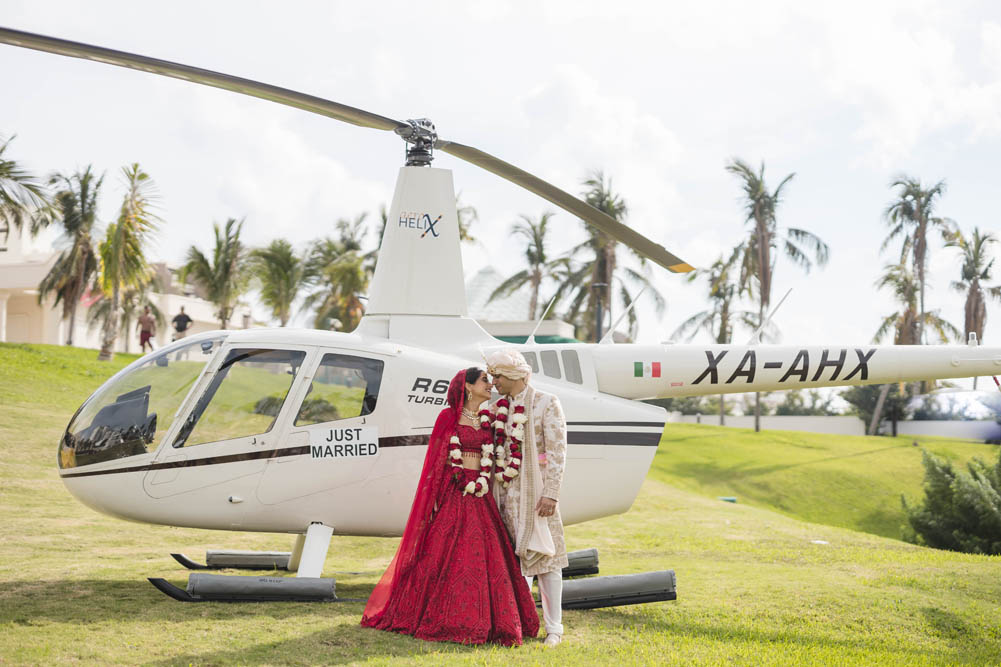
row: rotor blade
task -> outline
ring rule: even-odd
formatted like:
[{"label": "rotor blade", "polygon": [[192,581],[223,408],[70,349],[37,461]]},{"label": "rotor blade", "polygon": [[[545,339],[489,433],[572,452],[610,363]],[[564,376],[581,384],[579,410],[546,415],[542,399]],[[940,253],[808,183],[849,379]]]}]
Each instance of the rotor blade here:
[{"label": "rotor blade", "polygon": [[586,221],[614,239],[626,245],[672,272],[679,273],[691,272],[694,268],[658,244],[583,201],[535,176],[478,149],[453,142],[439,139],[435,144],[436,148],[480,167],[512,182],[528,190]]},{"label": "rotor blade", "polygon": [[407,127],[406,123],[317,97],[251,80],[172,62],[57,38],[0,27],[0,42],[12,45],[129,68],[207,85],[275,102],[315,113],[360,126],[389,131]]}]

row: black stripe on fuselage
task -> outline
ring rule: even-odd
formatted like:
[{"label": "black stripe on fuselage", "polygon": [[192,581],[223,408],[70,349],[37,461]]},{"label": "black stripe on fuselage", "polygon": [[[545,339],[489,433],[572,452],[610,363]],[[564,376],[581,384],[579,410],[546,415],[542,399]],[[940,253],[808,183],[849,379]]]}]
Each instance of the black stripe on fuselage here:
[{"label": "black stripe on fuselage", "polygon": [[[291,456],[304,456],[310,454],[310,447],[306,445],[286,448],[255,451],[212,457],[174,461],[168,461],[121,468],[92,471],[70,472],[61,472],[61,478],[73,478],[99,475],[151,471],[221,464]],[[661,436],[660,432],[568,431],[568,444],[581,445],[651,446],[657,446]],[[427,446],[430,435],[405,435],[379,438],[379,448]],[[629,422],[616,423],[602,422],[593,422],[593,424],[636,425],[662,426],[662,424]]]},{"label": "black stripe on fuselage", "polygon": [[661,436],[661,432],[602,432],[570,431],[567,435],[568,444],[585,445],[645,446],[658,446]]},{"label": "black stripe on fuselage", "polygon": [[573,426],[591,426],[620,427],[655,427],[662,430],[666,422],[628,421],[573,421],[567,423],[568,427]]}]

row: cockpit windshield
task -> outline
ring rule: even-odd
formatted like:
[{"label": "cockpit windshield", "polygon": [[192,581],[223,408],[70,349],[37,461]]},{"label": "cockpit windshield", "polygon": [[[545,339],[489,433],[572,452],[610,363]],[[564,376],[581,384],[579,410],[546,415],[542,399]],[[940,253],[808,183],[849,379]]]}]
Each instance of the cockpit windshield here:
[{"label": "cockpit windshield", "polygon": [[173,345],[149,358],[144,358],[125,368],[106,383],[87,401],[72,419],[60,443],[59,466],[64,469],[142,454],[154,450],[170,426],[172,419],[202,371],[224,340],[226,336],[211,336]]}]

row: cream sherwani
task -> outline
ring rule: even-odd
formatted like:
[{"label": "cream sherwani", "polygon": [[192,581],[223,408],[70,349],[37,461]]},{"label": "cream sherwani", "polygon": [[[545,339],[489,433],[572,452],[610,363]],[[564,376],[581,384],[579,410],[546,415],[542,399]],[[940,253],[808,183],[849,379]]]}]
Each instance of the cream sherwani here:
[{"label": "cream sherwani", "polygon": [[[539,461],[538,472],[541,477],[541,495],[558,501],[565,468],[567,443],[566,422],[559,400],[556,396],[527,387],[522,392],[510,399],[512,406],[523,404],[528,394],[532,394],[531,423],[526,423],[526,441],[528,428],[532,429],[535,444],[539,457],[544,453],[545,463]],[[504,523],[513,540],[517,543],[519,532],[519,516],[524,516],[521,508],[522,502],[527,503],[524,508],[532,512],[538,499],[531,490],[524,492],[526,485],[517,478],[506,488],[497,483],[499,509]],[[522,572],[527,576],[562,570],[568,563],[561,515],[558,504],[554,514],[546,519],[555,551],[554,555],[542,558],[528,566],[522,562]],[[525,469],[530,462],[526,460],[522,463],[523,475],[532,473]],[[527,404],[525,412],[530,412]]]}]

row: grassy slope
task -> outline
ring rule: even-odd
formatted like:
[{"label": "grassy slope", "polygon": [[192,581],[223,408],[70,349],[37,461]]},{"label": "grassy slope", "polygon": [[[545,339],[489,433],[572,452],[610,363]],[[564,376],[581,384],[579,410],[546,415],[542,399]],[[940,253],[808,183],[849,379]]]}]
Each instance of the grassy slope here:
[{"label": "grassy slope", "polygon": [[651,474],[652,479],[712,497],[735,496],[741,501],[808,521],[844,527],[900,539],[905,519],[900,498],[902,494],[915,502],[922,497],[921,488],[924,472],[920,457],[923,448],[961,465],[975,456],[990,462],[997,461],[999,447],[975,442],[911,436],[893,438],[768,431],[756,435],[753,430],[701,425],[673,424],[667,427],[661,445],[661,452]]},{"label": "grassy slope", "polygon": [[[71,412],[111,368],[91,362],[94,352],[0,346],[0,514],[0,661],[182,664],[391,662],[415,658],[423,662],[505,663],[518,658],[536,663],[609,662],[884,664],[996,663],[1001,650],[997,600],[1001,599],[1001,559],[934,551],[846,529],[802,522],[755,506],[726,504],[676,487],[678,448],[685,437],[698,438],[703,431],[670,432],[641,495],[629,514],[568,528],[570,548],[599,547],[604,574],[672,568],[678,573],[679,601],[565,614],[569,635],[560,650],[547,652],[535,642],[516,650],[435,645],[357,627],[362,604],[180,604],[160,595],[142,577],[163,575],[180,585],[187,576],[166,554],[178,550],[200,558],[203,548],[288,548],[288,537],[176,529],[127,523],[93,513],[68,496],[54,468],[55,443]],[[326,572],[362,572],[337,575],[339,595],[364,598],[391,556],[396,541],[365,538],[338,538],[331,549]],[[763,442],[796,436],[774,433],[757,436]]]}]

